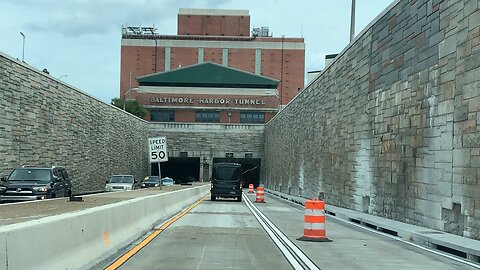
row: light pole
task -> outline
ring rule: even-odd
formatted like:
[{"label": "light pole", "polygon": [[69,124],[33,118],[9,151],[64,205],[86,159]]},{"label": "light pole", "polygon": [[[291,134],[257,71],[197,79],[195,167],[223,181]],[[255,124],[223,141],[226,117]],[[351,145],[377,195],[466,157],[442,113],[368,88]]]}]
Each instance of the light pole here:
[{"label": "light pole", "polygon": [[124,112],[126,110],[125,108],[126,100],[126,96],[129,92],[133,90],[136,91],[139,89],[137,88],[132,88],[130,89],[126,92],[124,93],[123,98],[124,102],[123,107]]},{"label": "light pole", "polygon": [[61,81],[62,77],[67,77],[69,75],[63,74],[65,75],[60,75],[59,77],[59,81],[60,79]]},{"label": "light pole", "polygon": [[283,79],[284,67],[284,40],[285,36],[283,35],[280,37],[282,38],[281,45],[281,66],[280,83],[280,104],[284,103],[283,102],[282,97],[283,99],[282,93],[283,95],[283,89],[284,83]]},{"label": "light pole", "polygon": [[24,58],[25,46],[25,36],[21,31],[20,34],[21,34],[23,39],[22,54],[22,62],[24,62]]},{"label": "light pole", "polygon": [[354,39],[355,33],[355,0],[352,0],[351,14],[351,18],[350,35],[350,42]]}]

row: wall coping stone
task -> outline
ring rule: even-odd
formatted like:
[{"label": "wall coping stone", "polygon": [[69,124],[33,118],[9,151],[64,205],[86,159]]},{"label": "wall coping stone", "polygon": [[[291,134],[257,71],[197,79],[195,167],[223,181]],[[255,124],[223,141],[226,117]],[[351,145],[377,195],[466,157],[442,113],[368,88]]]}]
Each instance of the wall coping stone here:
[{"label": "wall coping stone", "polygon": [[123,110],[96,97],[82,90],[63,81],[51,75],[41,71],[36,68],[31,66],[26,63],[28,62],[23,62],[8,55],[0,51],[0,57],[3,57],[31,71],[49,78],[50,79],[54,80],[54,81],[74,90],[86,96],[120,111],[124,111],[123,112],[144,122],[149,122],[145,120],[129,113]]}]

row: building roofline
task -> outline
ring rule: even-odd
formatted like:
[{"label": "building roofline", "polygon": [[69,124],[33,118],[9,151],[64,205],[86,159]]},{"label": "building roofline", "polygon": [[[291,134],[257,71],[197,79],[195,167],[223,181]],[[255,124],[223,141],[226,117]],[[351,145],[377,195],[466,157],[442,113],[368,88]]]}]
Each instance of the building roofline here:
[{"label": "building roofline", "polygon": [[275,79],[268,77],[252,73],[239,69],[233,67],[227,66],[213,62],[207,61],[204,62],[195,64],[187,66],[185,66],[167,71],[159,72],[141,76],[135,78],[138,80],[138,79],[142,79],[146,77],[149,77],[161,74],[168,74],[170,73],[179,71],[197,66],[209,64],[215,65],[224,68],[229,69],[246,74],[252,76],[257,77],[262,79],[266,79],[280,83],[280,80]]},{"label": "building roofline", "polygon": [[129,39],[162,40],[188,40],[211,41],[252,41],[275,42],[289,42],[304,43],[304,38],[298,37],[263,37],[241,36],[225,36],[203,35],[164,35],[160,34],[152,35],[144,35],[126,34],[122,34],[122,39]]},{"label": "building roofline", "polygon": [[179,11],[178,15],[198,15],[219,16],[249,16],[249,11],[247,10],[233,9],[205,9],[185,8],[180,8]]}]

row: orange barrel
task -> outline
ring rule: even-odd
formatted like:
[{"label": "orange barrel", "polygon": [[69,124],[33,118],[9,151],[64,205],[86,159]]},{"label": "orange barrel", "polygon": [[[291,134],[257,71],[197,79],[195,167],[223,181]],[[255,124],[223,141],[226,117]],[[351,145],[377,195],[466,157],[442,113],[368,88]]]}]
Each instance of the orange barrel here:
[{"label": "orange barrel", "polygon": [[325,212],[325,206],[324,201],[318,201],[314,198],[313,200],[307,200],[305,203],[304,226],[304,236],[297,240],[326,242],[332,240],[326,239]]},{"label": "orange barrel", "polygon": [[264,199],[264,188],[263,186],[259,186],[258,188],[257,186],[256,193],[256,201],[254,202],[259,202],[263,203],[265,202]]},{"label": "orange barrel", "polygon": [[249,184],[248,194],[249,193],[254,193],[254,185],[253,184]]}]

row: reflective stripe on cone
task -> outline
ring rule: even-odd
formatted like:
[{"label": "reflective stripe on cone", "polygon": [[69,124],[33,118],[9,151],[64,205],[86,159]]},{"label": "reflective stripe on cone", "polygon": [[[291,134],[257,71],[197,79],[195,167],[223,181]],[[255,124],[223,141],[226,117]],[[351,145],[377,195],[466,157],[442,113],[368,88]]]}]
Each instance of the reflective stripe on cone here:
[{"label": "reflective stripe on cone", "polygon": [[264,203],[265,202],[264,199],[264,188],[263,186],[259,186],[258,188],[257,186],[256,193],[256,201],[254,202],[260,202]]},{"label": "reflective stripe on cone", "polygon": [[311,200],[307,200],[305,204],[304,225],[304,236],[297,240],[309,241],[324,242],[332,242],[326,236],[326,227],[325,223],[326,219],[325,214],[325,206],[324,201],[318,201],[315,199]]}]

